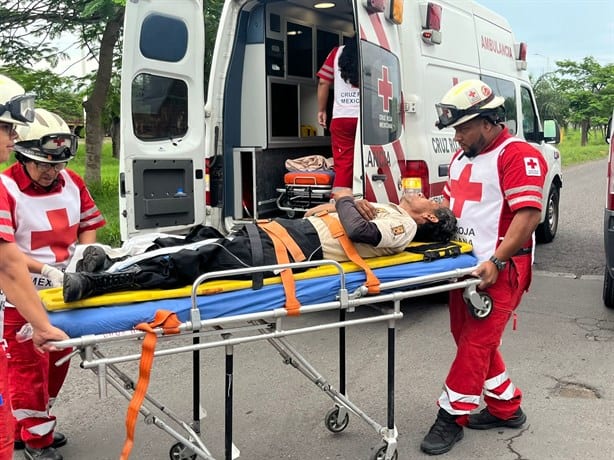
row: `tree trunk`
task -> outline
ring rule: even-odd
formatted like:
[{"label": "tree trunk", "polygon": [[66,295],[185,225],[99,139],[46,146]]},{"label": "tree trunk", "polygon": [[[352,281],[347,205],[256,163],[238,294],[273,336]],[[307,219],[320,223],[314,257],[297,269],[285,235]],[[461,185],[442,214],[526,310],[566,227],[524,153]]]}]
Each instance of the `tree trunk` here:
[{"label": "tree trunk", "polygon": [[586,146],[588,142],[588,131],[590,127],[590,121],[588,120],[583,120],[581,123],[581,146]]},{"label": "tree trunk", "polygon": [[112,151],[112,155],[114,159],[119,159],[120,139],[120,117],[113,117],[111,128]]},{"label": "tree trunk", "polygon": [[123,21],[123,8],[120,8],[116,16],[107,23],[101,39],[99,57],[99,65],[93,89],[89,99],[83,103],[86,114],[86,156],[85,179],[87,183],[101,182],[101,157],[102,143],[104,135],[102,123],[102,115],[108,94],[113,67],[113,51],[118,39]]}]

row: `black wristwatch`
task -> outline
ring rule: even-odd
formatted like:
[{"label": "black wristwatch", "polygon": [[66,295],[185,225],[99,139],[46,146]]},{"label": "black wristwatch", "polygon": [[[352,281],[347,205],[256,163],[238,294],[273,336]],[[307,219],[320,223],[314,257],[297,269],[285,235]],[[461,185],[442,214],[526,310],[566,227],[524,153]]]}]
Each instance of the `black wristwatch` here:
[{"label": "black wristwatch", "polygon": [[499,260],[496,256],[492,255],[489,260],[491,262],[495,265],[498,271],[500,272],[505,268],[506,264],[506,262]]}]

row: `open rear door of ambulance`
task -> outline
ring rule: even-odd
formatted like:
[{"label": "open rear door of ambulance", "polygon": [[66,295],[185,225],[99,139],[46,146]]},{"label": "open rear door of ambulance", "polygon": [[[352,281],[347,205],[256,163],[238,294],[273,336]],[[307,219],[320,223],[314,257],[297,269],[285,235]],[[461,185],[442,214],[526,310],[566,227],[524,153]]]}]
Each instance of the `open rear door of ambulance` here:
[{"label": "open rear door of ambulance", "polygon": [[139,0],[126,2],[122,63],[121,96],[120,199],[120,226],[122,242],[139,233],[160,232],[177,233],[189,226],[203,222],[205,217],[204,132],[204,26],[202,0],[160,0],[155,2]]},{"label": "open rear door of ambulance", "polygon": [[398,22],[402,21],[403,11],[403,0],[355,0],[360,41],[361,79],[361,127],[356,143],[360,148],[355,149],[354,177],[364,179],[354,183],[355,194],[361,187],[365,198],[371,201],[382,202],[398,202],[400,193],[402,170],[405,166],[405,158],[399,138],[402,134],[402,116],[401,67],[399,56]]}]

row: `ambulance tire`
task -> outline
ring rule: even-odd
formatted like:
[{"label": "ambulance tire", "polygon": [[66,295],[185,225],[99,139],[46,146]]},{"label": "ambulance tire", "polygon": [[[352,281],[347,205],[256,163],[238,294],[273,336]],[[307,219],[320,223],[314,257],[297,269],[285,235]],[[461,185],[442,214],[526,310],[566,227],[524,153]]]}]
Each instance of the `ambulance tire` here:
[{"label": "ambulance tire", "polygon": [[543,223],[539,224],[535,233],[537,242],[542,243],[549,243],[553,241],[557,233],[559,218],[559,212],[560,190],[557,184],[552,184],[548,195],[548,199],[546,203],[546,215]]},{"label": "ambulance tire", "polygon": [[607,308],[614,309],[614,279],[607,266],[605,268],[603,290],[603,303]]}]

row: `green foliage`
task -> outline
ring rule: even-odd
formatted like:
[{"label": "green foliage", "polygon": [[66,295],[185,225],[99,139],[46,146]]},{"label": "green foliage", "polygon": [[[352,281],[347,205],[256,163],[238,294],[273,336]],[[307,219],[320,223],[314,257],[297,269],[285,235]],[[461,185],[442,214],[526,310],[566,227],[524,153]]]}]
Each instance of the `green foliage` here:
[{"label": "green foliage", "polygon": [[562,140],[558,147],[561,152],[562,164],[564,166],[605,158],[607,157],[609,147],[601,133],[593,131],[586,146],[581,146],[581,132],[577,129],[569,129],[564,132],[562,136]]},{"label": "green foliage", "polygon": [[49,70],[33,70],[25,68],[21,66],[9,66],[5,67],[0,67],[0,73],[8,76],[22,85],[27,92],[32,92],[36,94],[36,106],[46,109],[59,115],[68,122],[76,120],[82,120],[83,116],[83,110],[81,102],[83,95],[77,91],[73,78],[63,77],[56,74]]}]

